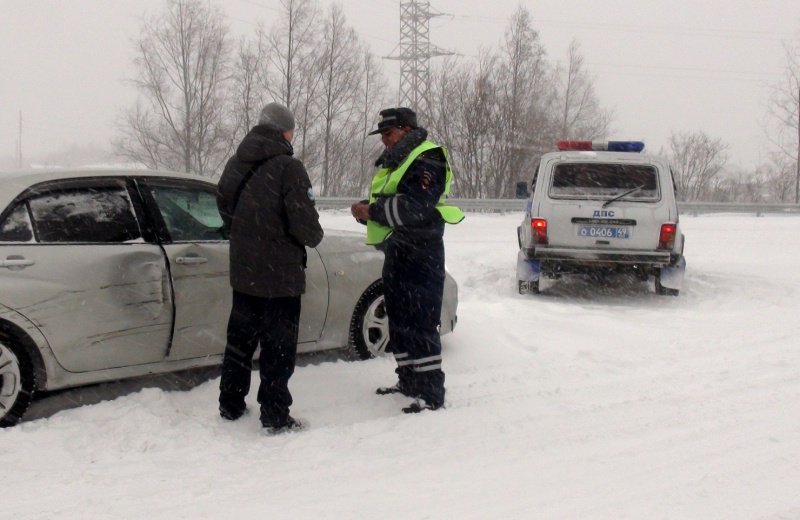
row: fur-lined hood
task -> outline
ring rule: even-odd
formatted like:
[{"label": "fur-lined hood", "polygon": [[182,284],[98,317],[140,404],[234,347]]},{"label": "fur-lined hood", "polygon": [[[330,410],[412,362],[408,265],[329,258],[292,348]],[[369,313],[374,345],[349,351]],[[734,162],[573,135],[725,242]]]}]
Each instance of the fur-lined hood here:
[{"label": "fur-lined hood", "polygon": [[376,167],[396,168],[406,160],[410,153],[427,139],[428,133],[426,129],[422,128],[418,128],[412,130],[408,133],[389,151],[385,150],[375,162]]}]

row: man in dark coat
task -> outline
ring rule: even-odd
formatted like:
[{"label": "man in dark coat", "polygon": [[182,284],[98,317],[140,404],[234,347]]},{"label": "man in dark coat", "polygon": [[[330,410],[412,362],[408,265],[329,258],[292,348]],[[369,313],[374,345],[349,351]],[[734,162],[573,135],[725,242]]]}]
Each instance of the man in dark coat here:
[{"label": "man in dark coat", "polygon": [[294,158],[291,142],[294,134],[294,117],[289,109],[277,103],[270,103],[263,108],[256,126],[244,137],[235,154],[228,161],[218,184],[217,202],[222,218],[230,232],[230,282],[233,289],[233,303],[227,331],[227,344],[223,361],[220,386],[219,409],[221,417],[234,421],[246,413],[245,396],[249,393],[252,359],[257,346],[261,346],[259,365],[261,381],[257,397],[262,425],[271,432],[299,429],[302,425],[288,414],[293,399],[287,386],[295,365],[302,294],[305,290],[306,247],[316,247],[323,237],[310,180],[302,162]]}]

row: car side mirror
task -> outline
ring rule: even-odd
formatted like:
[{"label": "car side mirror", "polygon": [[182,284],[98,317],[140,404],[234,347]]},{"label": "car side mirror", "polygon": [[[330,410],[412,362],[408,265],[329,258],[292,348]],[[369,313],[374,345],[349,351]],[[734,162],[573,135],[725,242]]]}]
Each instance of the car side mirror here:
[{"label": "car side mirror", "polygon": [[521,181],[516,183],[516,199],[527,199],[530,194],[527,188],[527,182]]}]

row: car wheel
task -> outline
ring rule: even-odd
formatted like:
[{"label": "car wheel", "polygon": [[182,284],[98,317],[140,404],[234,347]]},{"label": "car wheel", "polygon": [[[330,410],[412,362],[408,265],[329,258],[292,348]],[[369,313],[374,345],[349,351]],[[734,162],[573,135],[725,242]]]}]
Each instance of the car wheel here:
[{"label": "car wheel", "polygon": [[351,321],[349,339],[349,345],[359,359],[368,359],[384,354],[389,343],[389,332],[388,317],[386,311],[382,282],[377,282],[368,288],[360,298],[355,308]]},{"label": "car wheel", "polygon": [[679,296],[679,289],[673,289],[662,286],[660,281],[660,277],[656,275],[655,280],[655,290],[656,294],[660,295],[673,296]]},{"label": "car wheel", "polygon": [[8,427],[17,424],[22,418],[30,404],[35,383],[33,367],[29,356],[22,348],[17,346],[4,336],[0,336],[0,427]]}]

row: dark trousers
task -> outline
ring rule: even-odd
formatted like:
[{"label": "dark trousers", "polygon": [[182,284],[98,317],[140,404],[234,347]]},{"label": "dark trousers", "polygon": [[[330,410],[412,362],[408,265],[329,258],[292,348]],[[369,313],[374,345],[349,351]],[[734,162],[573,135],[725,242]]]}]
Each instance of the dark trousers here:
[{"label": "dark trousers", "polygon": [[440,405],[444,403],[445,390],[444,385],[445,375],[441,367],[441,344],[439,331],[445,275],[444,243],[441,238],[410,241],[392,235],[385,245],[385,260],[382,274],[387,315],[389,319],[390,347],[398,363],[397,371],[400,384],[431,405]]},{"label": "dark trousers", "polygon": [[223,360],[220,387],[220,408],[236,414],[245,410],[245,398],[250,388],[252,361],[256,348],[262,346],[259,360],[260,382],[257,399],[260,405],[261,423],[268,426],[281,426],[288,421],[290,407],[293,401],[288,388],[289,379],[294,372],[297,348],[298,330],[301,305],[301,297],[262,298],[234,291],[232,308],[227,331],[227,344]]}]

